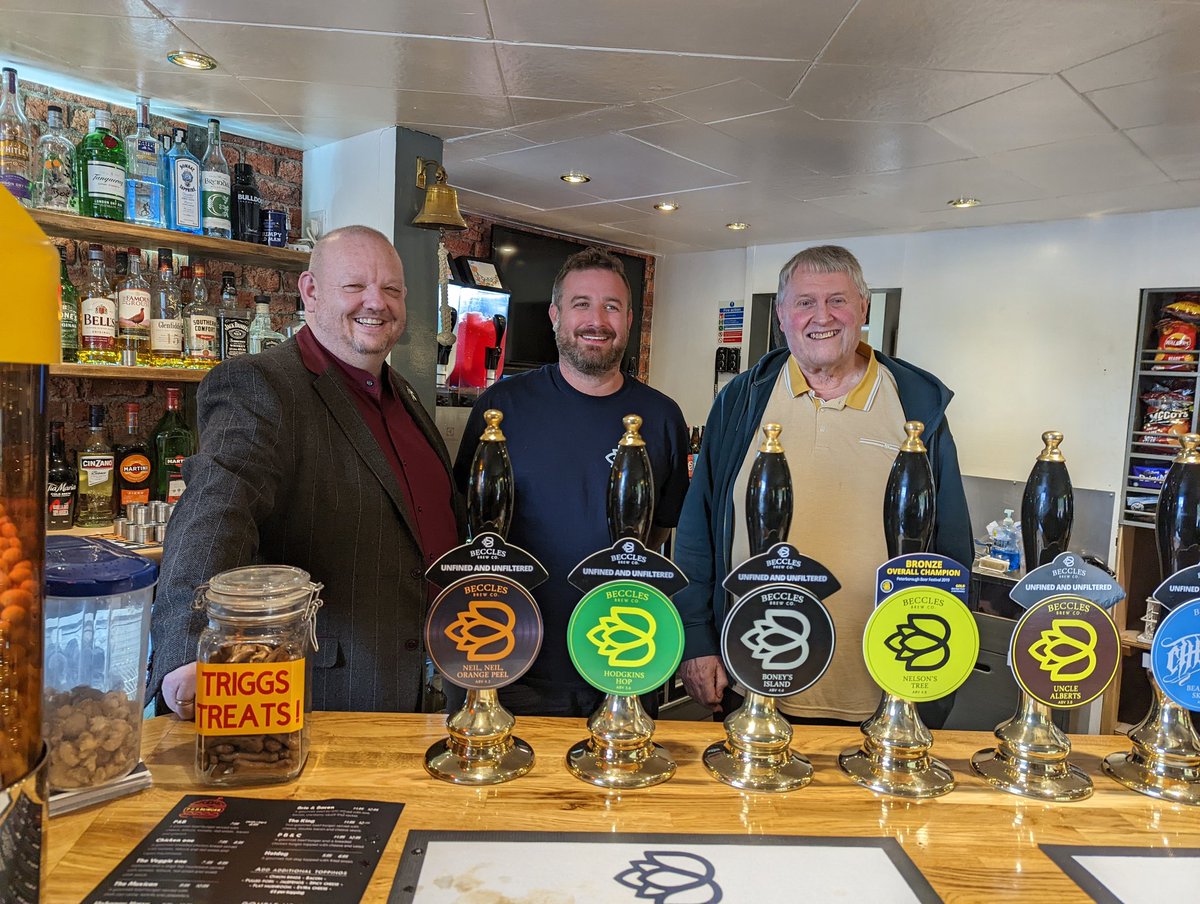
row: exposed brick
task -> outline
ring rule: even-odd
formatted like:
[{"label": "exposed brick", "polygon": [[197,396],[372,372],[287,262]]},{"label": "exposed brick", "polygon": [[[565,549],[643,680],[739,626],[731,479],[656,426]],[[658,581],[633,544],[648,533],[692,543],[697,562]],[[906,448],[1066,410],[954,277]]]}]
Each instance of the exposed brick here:
[{"label": "exposed brick", "polygon": [[247,151],[243,156],[244,162],[249,163],[253,168],[256,174],[260,176],[266,176],[273,177],[275,174],[275,158],[269,154],[252,151]]},{"label": "exposed brick", "polygon": [[258,267],[246,267],[242,277],[262,293],[272,293],[280,289],[280,273],[276,270]]},{"label": "exposed brick", "polygon": [[302,165],[299,161],[287,159],[280,159],[278,162],[277,171],[278,177],[290,183],[297,185],[302,184]]},{"label": "exposed brick", "polygon": [[268,177],[257,179],[260,195],[263,199],[265,206],[273,207],[290,206],[300,206],[301,186]]}]

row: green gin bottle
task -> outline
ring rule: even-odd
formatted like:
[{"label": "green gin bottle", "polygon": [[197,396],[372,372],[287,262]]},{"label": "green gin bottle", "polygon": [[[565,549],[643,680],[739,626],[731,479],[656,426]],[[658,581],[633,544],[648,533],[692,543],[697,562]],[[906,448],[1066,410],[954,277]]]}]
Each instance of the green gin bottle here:
[{"label": "green gin bottle", "polygon": [[113,134],[111,114],[106,110],[96,110],[93,128],[78,146],[76,153],[76,170],[78,181],[79,213],[83,216],[120,221],[125,220],[126,190],[126,153],[121,141]]}]

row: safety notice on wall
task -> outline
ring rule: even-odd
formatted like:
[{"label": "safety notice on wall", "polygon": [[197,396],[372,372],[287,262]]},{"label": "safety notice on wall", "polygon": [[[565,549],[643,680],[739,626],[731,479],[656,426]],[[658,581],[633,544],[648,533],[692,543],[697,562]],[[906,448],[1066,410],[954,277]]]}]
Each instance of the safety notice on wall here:
[{"label": "safety notice on wall", "polygon": [[734,302],[730,302],[719,309],[718,334],[718,345],[737,345],[742,343],[743,339],[744,318],[745,306]]}]

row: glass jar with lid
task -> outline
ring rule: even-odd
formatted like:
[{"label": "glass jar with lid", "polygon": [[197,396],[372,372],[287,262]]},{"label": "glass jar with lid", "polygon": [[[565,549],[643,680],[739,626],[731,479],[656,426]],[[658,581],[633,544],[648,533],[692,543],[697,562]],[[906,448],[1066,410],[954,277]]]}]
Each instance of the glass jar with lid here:
[{"label": "glass jar with lid", "polygon": [[311,711],[311,653],[316,651],[315,619],[322,585],[311,581],[308,572],[291,566],[264,565],[225,570],[197,588],[194,607],[206,612],[208,620],[198,645],[195,707],[197,736],[196,769],[200,780],[208,784],[226,786],[290,781],[300,774],[308,754],[308,715]]}]

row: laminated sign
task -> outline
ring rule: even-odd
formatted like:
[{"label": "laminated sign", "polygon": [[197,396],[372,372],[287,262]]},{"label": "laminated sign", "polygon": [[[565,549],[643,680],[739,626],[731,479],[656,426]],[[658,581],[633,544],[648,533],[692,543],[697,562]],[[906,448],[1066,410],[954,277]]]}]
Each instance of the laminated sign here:
[{"label": "laminated sign", "polygon": [[197,732],[203,736],[242,735],[255,732],[286,733],[302,730],[304,722],[305,676],[305,658],[290,661],[258,663],[197,663],[196,714]]}]

